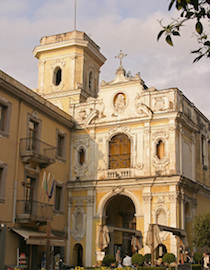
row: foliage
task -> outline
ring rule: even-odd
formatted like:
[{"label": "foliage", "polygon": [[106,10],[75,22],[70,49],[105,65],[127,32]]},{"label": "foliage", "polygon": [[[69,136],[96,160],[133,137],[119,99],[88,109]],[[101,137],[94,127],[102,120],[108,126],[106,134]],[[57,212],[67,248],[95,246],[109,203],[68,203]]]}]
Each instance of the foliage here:
[{"label": "foliage", "polygon": [[193,242],[195,246],[200,247],[206,247],[206,245],[209,249],[210,245],[210,211],[204,214],[195,216],[194,220],[193,221]]},{"label": "foliage", "polygon": [[164,264],[165,263],[169,264],[175,261],[176,259],[174,254],[172,253],[168,253],[164,254],[164,255],[162,260]]},{"label": "foliage", "polygon": [[145,254],[144,256],[146,264],[147,262],[148,264],[151,260],[151,254]]},{"label": "foliage", "polygon": [[114,256],[109,254],[106,254],[102,262],[102,265],[107,266],[109,266],[116,261]]},{"label": "foliage", "polygon": [[202,269],[202,265],[200,264],[192,264],[192,270],[201,270]]},{"label": "foliage", "polygon": [[198,252],[197,251],[194,255],[194,259],[196,263],[201,263],[202,257],[203,257],[202,253]]},{"label": "foliage", "polygon": [[137,265],[140,266],[138,265],[143,265],[145,259],[143,255],[136,253],[137,254],[133,254],[132,257],[132,263],[133,265]]},{"label": "foliage", "polygon": [[138,269],[136,270],[158,270],[156,269],[161,270],[166,270],[166,268],[164,267],[160,267],[156,268],[158,267],[146,266],[140,266],[136,268]]},{"label": "foliage", "polygon": [[180,28],[189,21],[192,20],[195,22],[195,29],[196,33],[194,35],[196,36],[199,47],[198,49],[190,52],[198,55],[193,62],[197,62],[204,56],[210,59],[210,40],[207,33],[204,30],[204,26],[203,21],[206,20],[209,22],[210,16],[210,0],[170,0],[169,8],[168,6],[169,12],[174,6],[178,10],[180,15],[177,19],[172,19],[172,21],[169,25],[165,26],[162,23],[162,19],[160,22],[162,29],[159,33],[157,39],[159,39],[164,33],[166,41],[169,45],[173,46],[173,42],[172,38],[176,36],[180,36]]}]

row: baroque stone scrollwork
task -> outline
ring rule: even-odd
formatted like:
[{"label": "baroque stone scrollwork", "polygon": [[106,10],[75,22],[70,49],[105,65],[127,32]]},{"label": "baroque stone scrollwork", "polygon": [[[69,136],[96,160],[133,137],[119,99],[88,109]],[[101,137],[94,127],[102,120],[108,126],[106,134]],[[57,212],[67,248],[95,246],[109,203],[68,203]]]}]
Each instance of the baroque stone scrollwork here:
[{"label": "baroque stone scrollwork", "polygon": [[146,204],[151,202],[152,198],[153,198],[151,194],[147,194],[143,195],[143,202]]},{"label": "baroque stone scrollwork", "polygon": [[82,104],[78,104],[75,109],[75,115],[76,121],[83,123],[85,124],[83,125],[90,125],[93,120],[94,119],[98,120],[105,117],[104,112],[105,106],[103,101],[102,100],[98,100],[91,97],[92,98],[88,98],[87,102]]},{"label": "baroque stone scrollwork", "polygon": [[72,215],[73,227],[71,233],[74,239],[79,242],[80,241],[84,238],[86,232],[85,229],[85,224],[86,216],[85,211],[82,206],[77,206]]},{"label": "baroque stone scrollwork", "polygon": [[109,129],[108,134],[110,135],[114,135],[116,132],[116,134],[119,133],[130,133],[130,128],[126,126],[118,125],[113,128]]},{"label": "baroque stone scrollwork", "polygon": [[146,116],[147,117],[152,118],[153,114],[151,110],[143,103],[143,100],[141,94],[138,94],[135,99],[134,101],[136,110],[136,112],[140,115],[144,117]]}]

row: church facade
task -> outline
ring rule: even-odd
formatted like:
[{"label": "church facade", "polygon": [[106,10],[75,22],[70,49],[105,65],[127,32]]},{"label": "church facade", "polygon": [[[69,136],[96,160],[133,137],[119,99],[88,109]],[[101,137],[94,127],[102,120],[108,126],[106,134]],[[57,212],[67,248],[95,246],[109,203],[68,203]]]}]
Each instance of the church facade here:
[{"label": "church facade", "polygon": [[[103,251],[114,256],[118,249],[122,258],[126,253],[130,255],[136,252],[143,254],[151,253],[151,246],[146,239],[151,225],[159,224],[159,242],[157,246],[153,246],[155,258],[159,258],[166,252],[174,253],[180,260],[180,247],[193,251],[192,234],[192,222],[195,215],[208,211],[210,196],[209,163],[210,159],[209,142],[209,121],[184,95],[179,89],[173,88],[158,90],[153,87],[148,87],[139,75],[127,76],[123,66],[123,59],[126,55],[121,51],[117,57],[119,61],[119,66],[112,81],[108,82],[102,81],[99,88],[99,80],[100,68],[107,59],[100,53],[100,47],[83,32],[75,31],[68,33],[44,37],[33,51],[34,55],[39,61],[39,70],[38,87],[35,91],[42,100],[48,100],[52,111],[58,110],[58,114],[64,112],[65,124],[70,114],[71,126],[65,126],[68,139],[67,157],[65,163],[56,162],[56,167],[48,166],[57,170],[61,182],[66,186],[63,205],[62,222],[62,228],[60,228],[58,216],[52,225],[52,229],[64,228],[65,240],[65,260],[68,265],[93,266]],[[50,135],[46,129],[44,137],[46,141]],[[39,179],[39,187],[41,191],[41,183],[42,169]]]},{"label": "church facade", "polygon": [[[40,46],[35,48],[34,54],[39,60],[39,91],[45,97],[71,115],[75,120],[76,125],[71,137],[71,155],[70,178],[67,184],[68,194],[68,245],[67,261],[83,265],[92,266],[96,259],[96,250],[100,251],[107,245],[106,252],[114,255],[119,248],[122,256],[127,253],[132,254],[131,238],[141,232],[143,246],[138,251],[145,254],[150,253],[150,249],[145,243],[149,224],[159,224],[185,231],[186,236],[183,240],[185,246],[192,248],[192,220],[195,215],[203,211],[207,210],[210,197],[209,188],[209,122],[193,104],[176,88],[157,90],[153,87],[148,88],[138,74],[133,77],[127,77],[121,61],[125,55],[121,52],[118,56],[120,64],[115,77],[111,82],[102,81],[98,91],[99,71],[106,58],[100,52],[100,48],[82,32],[75,31],[70,33],[42,38]],[[181,244],[176,235],[162,231],[161,236],[160,254],[163,249],[178,255]],[[98,231],[105,226],[109,229],[110,242],[104,245],[96,242]]]}]

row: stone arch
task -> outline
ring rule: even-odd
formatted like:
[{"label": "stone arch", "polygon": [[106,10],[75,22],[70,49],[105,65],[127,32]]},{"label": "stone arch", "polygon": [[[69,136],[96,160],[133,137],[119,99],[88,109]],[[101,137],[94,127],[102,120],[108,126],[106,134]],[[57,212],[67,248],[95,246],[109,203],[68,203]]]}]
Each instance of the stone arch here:
[{"label": "stone arch", "polygon": [[120,187],[116,187],[116,188],[109,192],[103,197],[99,203],[98,208],[98,209],[97,213],[101,220],[104,215],[105,206],[111,198],[117,195],[123,195],[131,199],[135,207],[135,212],[136,210],[135,216],[137,217],[141,215],[142,213],[139,200],[137,198],[133,193]]}]

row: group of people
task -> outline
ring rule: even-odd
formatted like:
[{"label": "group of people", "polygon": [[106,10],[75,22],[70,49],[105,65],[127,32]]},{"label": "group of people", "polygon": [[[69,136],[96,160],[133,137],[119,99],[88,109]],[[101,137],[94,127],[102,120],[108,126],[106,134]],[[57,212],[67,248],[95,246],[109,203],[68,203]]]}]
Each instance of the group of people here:
[{"label": "group of people", "polygon": [[124,266],[130,266],[131,268],[132,264],[132,260],[130,256],[126,254],[122,261],[121,263],[121,261],[120,250],[117,250],[116,255],[116,264],[117,268],[122,268]]}]

